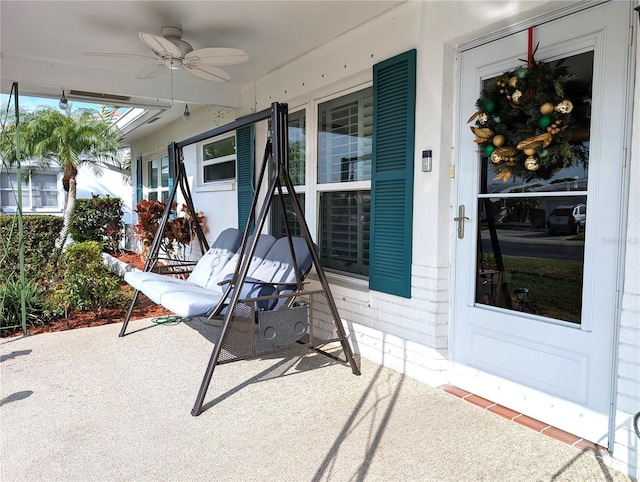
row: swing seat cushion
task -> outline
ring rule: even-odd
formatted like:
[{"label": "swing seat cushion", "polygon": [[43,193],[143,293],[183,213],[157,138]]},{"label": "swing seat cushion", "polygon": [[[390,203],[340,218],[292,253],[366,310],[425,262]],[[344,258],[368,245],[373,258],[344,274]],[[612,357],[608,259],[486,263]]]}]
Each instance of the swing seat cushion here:
[{"label": "swing seat cushion", "polygon": [[143,293],[156,304],[161,304],[162,294],[187,286],[194,288],[200,287],[205,288],[211,279],[219,274],[238,251],[242,240],[242,234],[238,229],[230,228],[223,231],[214,242],[210,249],[206,252],[194,267],[187,280],[151,272],[130,271],[125,274],[125,281],[137,290]]},{"label": "swing seat cushion", "polygon": [[[187,280],[150,272],[130,272],[125,275],[125,280],[155,303],[182,317],[206,316],[212,314],[223,314],[230,284],[240,261],[240,247],[242,240],[242,232],[232,228],[222,232],[211,248],[198,262]],[[289,243],[293,246],[298,270],[303,280],[312,267],[312,258],[304,238],[294,237],[290,240],[286,237],[278,239],[270,235],[262,234],[259,238],[244,281],[239,299],[274,296],[274,298],[258,301],[255,307],[256,311],[277,309],[286,303],[287,297],[277,299],[277,295],[292,293],[296,288],[296,273]],[[247,246],[253,245],[253,236],[247,239]]]}]

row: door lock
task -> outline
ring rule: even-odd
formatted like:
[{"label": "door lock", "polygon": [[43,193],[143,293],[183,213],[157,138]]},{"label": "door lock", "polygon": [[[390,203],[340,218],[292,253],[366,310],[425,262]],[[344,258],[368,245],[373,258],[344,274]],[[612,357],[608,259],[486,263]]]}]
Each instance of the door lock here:
[{"label": "door lock", "polygon": [[465,216],[465,205],[459,205],[458,210],[458,216],[453,219],[457,222],[457,234],[459,239],[464,239],[464,221],[470,219]]}]

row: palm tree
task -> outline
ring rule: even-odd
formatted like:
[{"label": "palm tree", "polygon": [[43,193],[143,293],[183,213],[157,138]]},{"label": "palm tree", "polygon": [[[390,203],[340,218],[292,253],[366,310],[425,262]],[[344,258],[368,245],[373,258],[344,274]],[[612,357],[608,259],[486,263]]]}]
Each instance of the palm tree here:
[{"label": "palm tree", "polygon": [[[100,116],[88,110],[77,110],[64,113],[52,107],[30,113],[21,122],[21,147],[27,160],[31,161],[39,169],[48,169],[55,165],[63,171],[62,183],[66,194],[65,198],[63,227],[56,240],[54,259],[60,254],[69,233],[72,216],[75,206],[78,168],[84,165],[89,165],[97,176],[102,173],[101,166],[116,159],[120,147],[118,130]],[[3,154],[8,154],[6,149],[7,143],[5,137],[5,142],[1,142]],[[10,136],[10,129],[2,133]]]}]

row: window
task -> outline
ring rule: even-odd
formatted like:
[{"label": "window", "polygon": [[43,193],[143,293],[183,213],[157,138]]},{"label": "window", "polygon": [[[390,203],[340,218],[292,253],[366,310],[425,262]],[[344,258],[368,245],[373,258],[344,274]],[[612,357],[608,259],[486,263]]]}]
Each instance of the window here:
[{"label": "window", "polygon": [[208,183],[221,181],[236,180],[236,137],[232,136],[205,144],[202,146],[203,183]]},{"label": "window", "polygon": [[[296,191],[296,197],[301,208],[304,214],[305,195],[304,192],[306,161],[306,111],[305,109],[289,114],[288,120],[289,166],[289,173],[292,183],[295,187]],[[277,237],[281,237],[286,235],[285,220],[280,200],[276,194],[272,200],[271,213],[271,234]],[[285,209],[290,225],[292,235],[297,236],[301,236],[301,230],[300,225],[295,215],[290,197],[285,195]]]},{"label": "window", "polygon": [[147,180],[146,199],[164,202],[168,199],[169,193],[169,160],[168,156],[161,156],[163,157],[152,159],[147,162]]},{"label": "window", "polygon": [[373,88],[367,88],[320,104],[318,108],[317,185],[319,204],[319,218],[318,229],[321,261],[325,267],[357,275],[369,276],[369,247],[370,225],[372,138],[373,124]]},{"label": "window", "polygon": [[289,115],[288,126],[289,158],[289,173],[294,186],[303,186],[305,183],[305,178],[306,154],[305,150],[306,126],[306,110],[303,109]]},{"label": "window", "polygon": [[[60,200],[58,177],[58,173],[33,173],[28,180],[23,179],[22,184],[22,208],[26,211],[56,211],[60,210],[59,198]],[[13,212],[17,207],[17,172],[3,172],[0,176],[0,204],[2,208]]]}]

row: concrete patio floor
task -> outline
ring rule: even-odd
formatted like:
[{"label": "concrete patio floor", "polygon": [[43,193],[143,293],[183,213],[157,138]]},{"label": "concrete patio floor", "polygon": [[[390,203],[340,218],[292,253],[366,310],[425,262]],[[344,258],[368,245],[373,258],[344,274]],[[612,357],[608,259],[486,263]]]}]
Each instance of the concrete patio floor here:
[{"label": "concrete patio floor", "polygon": [[349,367],[309,350],[295,349],[282,354],[217,366],[200,417],[189,415],[212,349],[212,329],[196,320],[167,327],[144,320],[130,323],[128,336],[118,339],[119,324],[1,340],[0,346],[1,390],[0,394],[1,480],[5,482],[38,480],[83,481],[325,481],[588,481],[631,480],[596,457],[479,408],[456,397],[361,358],[362,376],[354,376]]}]

